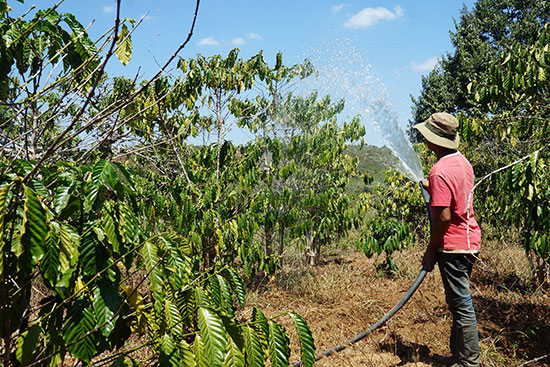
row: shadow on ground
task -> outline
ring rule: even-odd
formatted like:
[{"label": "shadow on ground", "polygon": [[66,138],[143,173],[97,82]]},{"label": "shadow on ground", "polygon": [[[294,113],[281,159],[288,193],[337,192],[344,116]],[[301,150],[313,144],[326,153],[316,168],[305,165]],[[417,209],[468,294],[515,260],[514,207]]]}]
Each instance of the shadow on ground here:
[{"label": "shadow on ground", "polygon": [[528,302],[509,302],[501,301],[485,296],[477,296],[473,298],[477,309],[481,338],[490,336],[496,341],[496,345],[501,351],[510,356],[518,355],[527,359],[533,359],[550,353],[550,306]]},{"label": "shadow on ground", "polygon": [[397,366],[404,366],[410,363],[422,362],[428,365],[434,365],[432,357],[430,355],[430,350],[427,346],[412,342],[404,341],[400,335],[392,332],[389,339],[385,342],[380,344],[379,346],[382,351],[392,353],[398,356],[402,360]]}]

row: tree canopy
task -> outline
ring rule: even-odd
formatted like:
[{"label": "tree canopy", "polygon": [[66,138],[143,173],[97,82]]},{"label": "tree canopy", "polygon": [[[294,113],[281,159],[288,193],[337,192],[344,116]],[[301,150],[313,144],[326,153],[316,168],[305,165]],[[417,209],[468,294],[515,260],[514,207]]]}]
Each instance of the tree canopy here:
[{"label": "tree canopy", "polygon": [[468,84],[474,80],[487,80],[490,67],[498,61],[499,53],[508,50],[515,41],[520,45],[527,45],[532,44],[537,40],[539,32],[550,19],[550,4],[546,1],[526,0],[478,0],[471,10],[463,8],[459,20],[455,22],[455,31],[449,32],[454,50],[443,55],[437,66],[426,76],[422,76],[422,87],[420,95],[412,98],[412,124],[423,121],[431,114],[437,112],[446,112],[451,113],[464,112],[473,113],[478,109],[479,105],[469,97]]}]

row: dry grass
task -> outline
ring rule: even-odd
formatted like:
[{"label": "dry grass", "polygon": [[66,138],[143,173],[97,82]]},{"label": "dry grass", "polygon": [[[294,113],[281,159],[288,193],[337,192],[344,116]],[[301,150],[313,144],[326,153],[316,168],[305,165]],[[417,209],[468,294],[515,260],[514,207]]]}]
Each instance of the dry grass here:
[{"label": "dry grass", "polygon": [[[392,307],[406,291],[419,270],[423,249],[419,246],[394,256],[404,275],[390,279],[376,273],[375,265],[384,259],[368,259],[361,253],[349,248],[335,249],[325,255],[323,264],[314,268],[302,266],[294,253],[288,253],[284,267],[277,276],[264,282],[249,294],[248,305],[256,305],[271,317],[287,310],[294,310],[306,319],[313,332],[318,352],[322,352],[351,338],[366,329]],[[490,241],[485,247],[472,275],[472,292],[478,318],[483,366],[498,367],[518,366],[550,352],[550,296],[548,292],[534,286],[523,250],[514,245]],[[358,343],[333,356],[319,360],[317,366],[438,366],[433,360],[433,354],[447,355],[451,318],[446,305],[438,269],[428,275],[419,289],[406,306],[383,327]],[[293,341],[293,350],[297,351],[298,347],[291,322],[286,316],[278,320],[286,326]],[[550,358],[531,362],[526,366],[550,366]]]}]

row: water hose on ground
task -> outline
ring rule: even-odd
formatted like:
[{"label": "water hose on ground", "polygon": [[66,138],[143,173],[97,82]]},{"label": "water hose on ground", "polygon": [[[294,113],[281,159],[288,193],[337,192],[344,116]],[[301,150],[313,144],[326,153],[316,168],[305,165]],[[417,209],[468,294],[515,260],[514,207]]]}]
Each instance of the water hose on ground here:
[{"label": "water hose on ground", "polygon": [[[315,360],[318,360],[324,357],[329,356],[334,353],[342,350],[350,345],[354,344],[361,340],[383,325],[396,313],[402,308],[415,292],[424,279],[428,271],[427,267],[424,265],[415,280],[404,295],[394,307],[366,330],[349,340],[339,345],[321,353],[315,356]],[[427,210],[429,220],[431,226],[431,213],[429,203],[430,197],[428,191],[423,186],[420,181],[420,186]],[[300,361],[293,364],[293,367],[297,367],[301,365]]]}]

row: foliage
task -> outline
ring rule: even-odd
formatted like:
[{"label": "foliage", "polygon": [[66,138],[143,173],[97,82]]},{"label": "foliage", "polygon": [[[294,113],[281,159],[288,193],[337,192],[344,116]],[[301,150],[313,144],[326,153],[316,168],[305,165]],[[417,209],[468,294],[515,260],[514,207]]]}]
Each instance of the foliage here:
[{"label": "foliage", "polygon": [[[158,77],[141,82],[120,78],[108,79],[103,70],[111,55],[116,54],[124,65],[131,60],[130,20],[121,23],[117,15],[114,28],[106,34],[103,44],[91,41],[82,27],[71,14],[60,15],[53,9],[36,12],[32,21],[10,17],[8,4],[0,1],[1,94],[2,157],[0,163],[0,329],[3,366],[57,365],[69,358],[80,364],[96,363],[135,364],[130,352],[147,346],[153,352],[152,363],[163,365],[237,366],[270,364],[274,366],[289,365],[290,343],[285,328],[273,318],[267,318],[255,308],[249,320],[237,315],[245,302],[245,286],[236,266],[242,266],[247,277],[256,269],[271,273],[277,264],[276,257],[266,256],[253,241],[264,213],[259,187],[262,176],[261,156],[266,150],[264,141],[237,147],[224,139],[227,112],[240,124],[257,106],[237,94],[250,90],[265,68],[261,54],[251,60],[239,60],[235,49],[224,59],[218,56],[180,62],[182,78]],[[311,333],[302,317],[289,312],[297,330],[304,365],[313,366],[315,350]],[[185,141],[201,129],[217,131],[217,143],[194,148]],[[134,335],[146,335],[144,345],[128,347],[126,343]],[[206,107],[213,107],[213,115],[202,115]]]},{"label": "foliage", "polygon": [[290,237],[302,243],[306,260],[311,264],[318,264],[321,253],[321,248],[331,240],[347,232],[358,218],[353,214],[353,198],[345,189],[351,177],[356,174],[357,160],[346,153],[346,144],[359,140],[364,134],[364,129],[356,118],[350,123],[337,124],[336,115],[343,109],[343,100],[332,104],[329,95],[319,100],[316,91],[305,97],[289,94],[280,105],[273,125],[279,121],[283,135],[280,140],[276,137],[272,139],[266,138],[269,143],[268,152],[271,156],[268,179],[265,185],[267,202],[272,217],[271,226],[277,223],[280,231],[280,254],[285,230],[288,229]]},{"label": "foliage", "polygon": [[279,172],[283,174],[287,172],[285,186],[290,187],[288,200],[293,207],[299,209],[295,213],[297,220],[290,228],[292,235],[302,237],[305,244],[305,251],[310,263],[315,264],[319,262],[321,248],[337,236],[346,233],[359,220],[353,209],[353,196],[347,193],[345,188],[356,169],[357,160],[345,154],[346,142],[358,140],[364,133],[364,129],[357,119],[350,124],[345,124],[340,128],[335,122],[327,123],[293,138],[287,152],[288,164],[282,166]]},{"label": "foliage", "polygon": [[380,219],[368,222],[361,239],[357,244],[358,248],[362,250],[369,259],[374,255],[379,255],[385,252],[386,258],[383,263],[378,265],[378,270],[389,273],[399,270],[394,260],[391,256],[394,252],[404,249],[407,245],[413,241],[411,234],[408,229],[407,225],[394,219]]},{"label": "foliage", "polygon": [[424,236],[428,231],[426,209],[417,183],[410,180],[401,174],[391,170],[386,170],[385,185],[378,185],[372,193],[363,194],[358,203],[358,209],[365,211],[369,209],[362,236],[355,245],[369,257],[385,253],[386,257],[383,263],[378,265],[378,269],[389,274],[399,270],[392,257],[393,252],[404,249],[415,241],[415,235]]},{"label": "foliage", "polygon": [[[514,164],[509,171],[496,177],[490,186],[485,188],[485,197],[482,201],[486,220],[495,224],[508,226],[514,224],[519,230],[527,254],[534,254],[537,262],[536,271],[541,282],[548,277],[550,250],[547,240],[549,227],[547,222],[550,199],[548,188],[550,178],[548,174],[548,138],[550,131],[549,121],[543,113],[549,106],[545,96],[548,91],[546,76],[550,70],[550,26],[546,25],[540,33],[537,41],[529,45],[513,44],[508,51],[501,55],[501,61],[490,68],[490,80],[472,83],[469,87],[474,100],[479,102],[487,115],[462,118],[461,132],[466,141],[472,145],[484,147],[476,163],[482,173],[489,171],[500,165],[522,159],[520,163]],[[487,162],[486,158],[488,154],[496,158],[494,162]],[[508,195],[501,195],[504,190]]]},{"label": "foliage", "polygon": [[[271,274],[277,268],[278,258],[265,253],[262,244],[254,238],[260,227],[263,203],[260,192],[255,189],[262,177],[258,162],[262,153],[262,147],[255,144],[237,147],[229,142],[225,142],[222,150],[219,187],[212,184],[216,179],[216,165],[217,149],[216,145],[191,147],[184,164],[192,186],[182,177],[168,177],[145,170],[138,179],[141,184],[142,195],[146,198],[142,204],[148,215],[148,223],[153,229],[174,231],[184,234],[197,254],[200,254],[200,269],[207,270],[213,267],[228,265],[241,266],[248,277],[253,276],[257,270]],[[219,225],[216,229],[215,217],[219,220]]]},{"label": "foliage", "polygon": [[[413,105],[413,117],[411,125],[424,120],[431,114],[435,112],[443,112],[454,113],[475,111],[480,105],[469,97],[467,86],[472,80],[486,80],[489,76],[489,70],[491,66],[498,62],[498,53],[510,47],[515,42],[520,45],[526,45],[533,44],[537,38],[539,30],[549,21],[550,7],[548,3],[534,0],[525,1],[509,0],[479,0],[474,5],[472,10],[463,9],[459,21],[455,23],[456,31],[451,32],[451,41],[455,50],[443,56],[438,65],[426,76],[422,78],[422,90],[420,96],[412,99]],[[544,92],[543,98],[548,99],[548,95]]]},{"label": "foliage", "polygon": [[[0,16],[0,30],[2,37],[0,41],[0,100],[0,125],[3,129],[0,139],[3,154],[13,159],[25,158],[47,160],[55,150],[58,157],[73,157],[76,153],[75,146],[88,143],[84,132],[91,132],[86,128],[94,123],[99,124],[100,119],[93,118],[97,113],[94,108],[86,109],[97,97],[93,90],[102,86],[105,79],[104,67],[111,54],[107,49],[111,44],[111,50],[118,43],[117,51],[124,47],[124,58],[128,60],[131,55],[131,39],[126,24],[123,24],[123,41],[117,43],[117,28],[107,33],[102,43],[92,41],[84,28],[71,13],[59,14],[55,7],[36,11],[29,21],[25,17],[11,18],[8,4],[3,2],[5,11]],[[66,145],[63,150],[56,149],[63,141]],[[85,121],[87,117],[92,121]]]},{"label": "foliage", "polygon": [[[86,364],[105,351],[121,348],[133,332],[147,332],[161,364],[179,365],[180,361],[204,358],[211,365],[245,365],[245,360],[260,358],[262,364],[269,349],[273,364],[288,365],[289,341],[284,328],[274,320],[267,320],[257,309],[249,323],[239,324],[235,318],[238,305],[243,306],[245,301],[245,287],[239,275],[231,267],[223,267],[212,273],[198,272],[198,258],[187,238],[160,232],[147,239],[139,224],[134,175],[121,164],[100,161],[91,167],[62,163],[41,170],[42,180],[34,180],[29,187],[22,182],[22,177],[31,166],[25,161],[18,161],[2,178],[0,184],[2,263],[0,277],[11,281],[2,281],[0,291],[3,297],[1,335],[8,349],[4,357],[5,365],[58,363],[67,353]],[[303,349],[314,350],[311,333],[301,318],[291,314],[296,323]],[[48,293],[37,302],[36,284],[42,284]],[[144,294],[139,291],[142,281],[147,280],[149,291]],[[261,343],[251,347],[252,340],[265,340],[269,345]],[[132,280],[138,273],[144,278],[136,284]],[[304,363],[311,365],[309,355],[304,355]],[[9,342],[13,337],[17,340],[16,344]]]},{"label": "foliage", "polygon": [[[1,265],[2,322],[0,328],[6,349],[4,359],[6,366],[18,362],[25,365],[35,361],[55,364],[68,352],[77,359],[87,362],[101,352],[121,346],[129,334],[128,322],[122,316],[130,313],[121,291],[121,279],[128,275],[141,235],[135,211],[133,176],[123,166],[100,161],[92,166],[80,166],[64,162],[40,169],[41,179],[35,179],[26,185],[22,179],[32,167],[29,161],[11,161],[11,167],[2,164],[0,204],[2,214]],[[38,303],[35,299],[38,295],[34,289],[39,283],[46,289]],[[12,338],[18,339],[16,354],[12,354]]]}]

